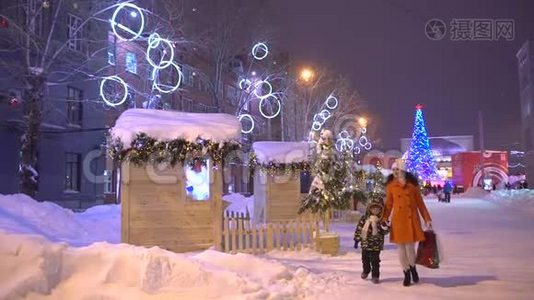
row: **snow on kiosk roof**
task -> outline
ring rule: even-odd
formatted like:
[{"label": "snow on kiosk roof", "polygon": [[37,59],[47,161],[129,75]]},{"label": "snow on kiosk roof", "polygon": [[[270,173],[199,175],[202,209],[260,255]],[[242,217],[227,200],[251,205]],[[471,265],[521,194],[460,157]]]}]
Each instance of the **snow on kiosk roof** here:
[{"label": "snow on kiosk roof", "polygon": [[309,144],[305,142],[286,142],[266,141],[264,142],[257,142],[253,143],[253,148],[255,152],[257,161],[258,163],[265,164],[272,162],[279,163],[295,163],[308,161]]},{"label": "snow on kiosk roof", "polygon": [[112,139],[119,139],[127,148],[135,138],[137,134],[144,133],[150,137],[162,141],[167,141],[181,138],[194,143],[198,137],[216,142],[239,141],[241,129],[238,119],[232,115],[220,113],[193,113],[170,111],[147,109],[128,109],[120,115],[111,131]]}]

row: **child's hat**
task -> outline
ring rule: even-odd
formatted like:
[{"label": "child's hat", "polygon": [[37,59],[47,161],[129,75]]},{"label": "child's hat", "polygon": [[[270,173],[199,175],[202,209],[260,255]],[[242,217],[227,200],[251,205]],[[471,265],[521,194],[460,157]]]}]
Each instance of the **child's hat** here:
[{"label": "child's hat", "polygon": [[375,201],[373,201],[368,204],[367,209],[369,210],[374,207],[377,207],[381,209],[382,211],[383,207],[383,206],[381,202]]}]

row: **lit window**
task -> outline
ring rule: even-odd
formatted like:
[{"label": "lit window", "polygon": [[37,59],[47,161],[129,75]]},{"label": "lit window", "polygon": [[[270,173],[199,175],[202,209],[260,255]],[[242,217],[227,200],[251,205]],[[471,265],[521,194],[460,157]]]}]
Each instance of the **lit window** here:
[{"label": "lit window", "polygon": [[78,17],[71,14],[69,14],[68,17],[68,47],[74,50],[81,51],[82,51],[83,33],[81,26],[82,26],[82,19]]},{"label": "lit window", "polygon": [[109,170],[105,170],[103,175],[104,179],[104,193],[107,194],[113,193],[113,181],[112,179],[113,171]]},{"label": "lit window", "polygon": [[81,155],[77,153],[68,153],[68,151],[65,155],[65,167],[64,188],[65,192],[76,192],[80,191],[80,173],[81,167],[80,169],[81,158],[80,160]]},{"label": "lit window", "polygon": [[67,120],[68,124],[82,126],[83,106],[83,94],[81,90],[73,87],[67,86]]},{"label": "lit window", "polygon": [[210,195],[209,174],[209,168],[210,162],[208,159],[205,166],[199,162],[194,164],[194,166],[190,166],[188,165],[184,166],[186,177],[186,192],[188,196],[194,200],[208,200]]},{"label": "lit window", "polygon": [[135,53],[129,52],[127,52],[126,55],[126,71],[131,72],[129,73],[137,74],[137,61]]},{"label": "lit window", "polygon": [[110,34],[108,37],[108,48],[107,52],[108,56],[108,64],[113,65],[117,64],[116,63],[116,37],[114,34]]}]

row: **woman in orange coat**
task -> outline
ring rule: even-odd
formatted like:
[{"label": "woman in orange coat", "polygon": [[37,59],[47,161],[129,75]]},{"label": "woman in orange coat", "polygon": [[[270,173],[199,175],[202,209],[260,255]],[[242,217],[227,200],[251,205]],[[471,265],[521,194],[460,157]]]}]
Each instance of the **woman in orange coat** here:
[{"label": "woman in orange coat", "polygon": [[424,240],[424,236],[419,215],[421,215],[427,228],[431,228],[431,219],[420,192],[419,186],[417,180],[414,175],[405,171],[404,162],[398,159],[392,166],[393,174],[388,177],[386,184],[386,206],[383,217],[383,221],[388,221],[391,214],[391,226],[390,241],[398,245],[400,262],[403,268],[404,274],[403,286],[410,286],[413,277],[413,282],[417,283],[419,279],[415,266],[415,243]]}]

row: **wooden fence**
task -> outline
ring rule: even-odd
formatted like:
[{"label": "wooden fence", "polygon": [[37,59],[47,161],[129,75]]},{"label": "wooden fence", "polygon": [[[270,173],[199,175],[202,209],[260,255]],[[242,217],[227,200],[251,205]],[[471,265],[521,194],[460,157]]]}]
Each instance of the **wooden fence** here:
[{"label": "wooden fence", "polygon": [[331,222],[350,223],[356,223],[358,222],[361,215],[358,211],[352,210],[332,210],[331,213],[330,218]]},{"label": "wooden fence", "polygon": [[304,248],[315,248],[314,238],[319,229],[319,222],[317,218],[312,216],[304,216],[291,221],[286,221],[274,222],[266,224],[255,224],[251,219],[248,213],[239,213],[227,211],[223,219],[223,223],[222,250],[227,253],[236,253],[240,252],[244,253],[261,254],[275,249],[282,250],[298,251]]}]

